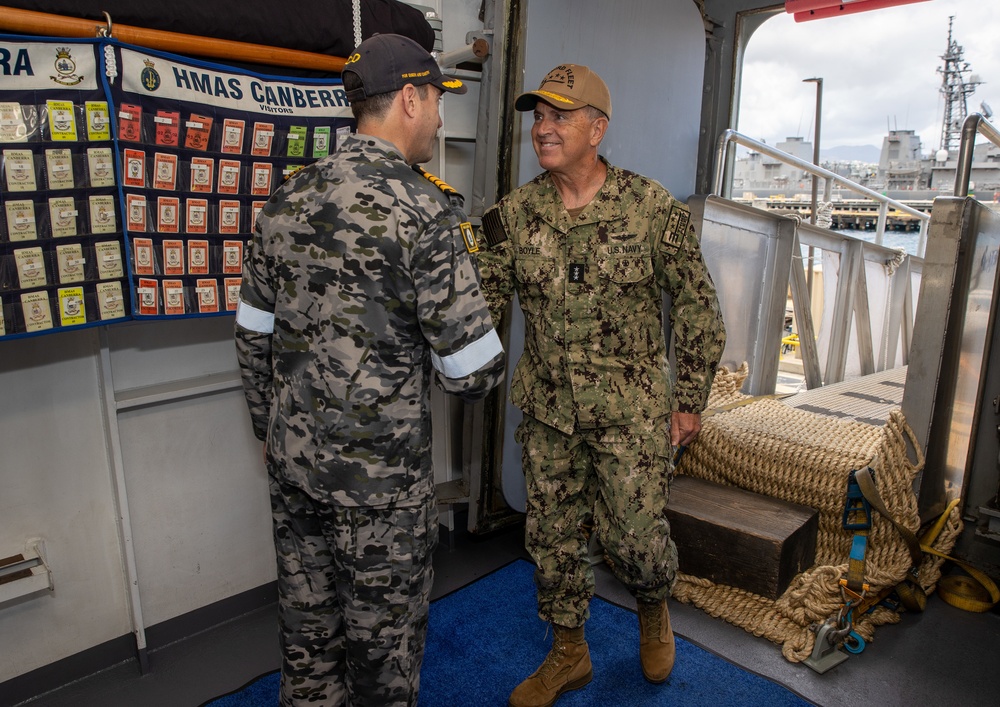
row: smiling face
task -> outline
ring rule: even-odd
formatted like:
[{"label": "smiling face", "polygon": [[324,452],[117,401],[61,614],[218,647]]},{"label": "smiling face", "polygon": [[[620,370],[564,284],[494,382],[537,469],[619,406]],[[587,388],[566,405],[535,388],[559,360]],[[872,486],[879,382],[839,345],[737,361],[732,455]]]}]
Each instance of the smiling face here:
[{"label": "smiling face", "polygon": [[531,129],[532,143],[540,165],[544,169],[557,174],[566,173],[595,158],[597,149],[603,136],[607,120],[600,117],[593,117],[594,112],[586,108],[569,111],[559,110],[542,101],[538,101],[533,111],[534,121]]}]

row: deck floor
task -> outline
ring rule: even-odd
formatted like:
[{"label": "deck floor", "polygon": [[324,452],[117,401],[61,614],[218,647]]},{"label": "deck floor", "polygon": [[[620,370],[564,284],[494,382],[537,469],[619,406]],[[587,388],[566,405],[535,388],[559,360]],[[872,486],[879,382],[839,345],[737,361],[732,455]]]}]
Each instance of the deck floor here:
[{"label": "deck floor", "polygon": [[[778,647],[692,607],[671,603],[671,616],[675,630],[685,638],[742,667],[775,680],[815,704],[830,707],[851,704],[875,704],[889,707],[918,704],[960,704],[966,707],[995,707],[1000,690],[1000,613],[975,614],[957,610],[932,595],[925,613],[904,616],[899,624],[880,627],[865,651],[822,675],[801,664],[792,664],[783,658]],[[275,607],[271,605],[150,653],[150,672],[141,676],[134,661],[126,662],[22,704],[38,707],[192,707],[237,688],[278,665]],[[521,528],[512,528],[482,540],[459,531],[444,540],[435,557],[436,581],[434,596],[442,596],[519,557],[525,557]],[[604,565],[597,565],[599,595],[626,607],[635,603]],[[505,704],[506,695],[499,695],[493,704]]]}]

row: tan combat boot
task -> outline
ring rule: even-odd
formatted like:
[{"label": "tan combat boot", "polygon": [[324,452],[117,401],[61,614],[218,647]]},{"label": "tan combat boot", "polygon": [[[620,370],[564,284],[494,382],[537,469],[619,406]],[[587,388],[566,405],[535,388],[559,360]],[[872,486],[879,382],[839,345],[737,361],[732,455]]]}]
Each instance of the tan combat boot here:
[{"label": "tan combat boot", "polygon": [[565,692],[583,687],[591,681],[593,672],[588,647],[584,635],[584,627],[571,629],[553,624],[553,645],[547,656],[539,668],[513,691],[509,699],[509,707],[551,707],[558,697]]},{"label": "tan combat boot", "polygon": [[673,633],[670,624],[667,602],[664,600],[659,602],[637,602],[640,633],[640,661],[644,676],[650,683],[662,683],[669,677],[675,661],[675,645]]}]

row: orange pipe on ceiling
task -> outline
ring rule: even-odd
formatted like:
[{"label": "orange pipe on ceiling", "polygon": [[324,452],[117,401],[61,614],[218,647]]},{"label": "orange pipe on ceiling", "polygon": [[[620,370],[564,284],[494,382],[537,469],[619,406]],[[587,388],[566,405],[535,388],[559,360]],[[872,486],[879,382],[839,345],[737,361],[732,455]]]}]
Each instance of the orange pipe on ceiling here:
[{"label": "orange pipe on ceiling", "polygon": [[[111,18],[111,36],[126,43],[187,55],[265,65],[310,69],[339,74],[346,62],[345,58],[310,52],[270,46],[115,24]],[[0,29],[10,32],[61,37],[92,38],[109,26],[103,21],[89,20],[0,6]]]}]

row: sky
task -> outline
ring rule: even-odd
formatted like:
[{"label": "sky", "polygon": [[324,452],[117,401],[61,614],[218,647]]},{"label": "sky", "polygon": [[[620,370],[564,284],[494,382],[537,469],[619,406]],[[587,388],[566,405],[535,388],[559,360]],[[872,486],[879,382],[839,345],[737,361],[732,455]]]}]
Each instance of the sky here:
[{"label": "sky", "polygon": [[805,78],[823,77],[820,150],[838,146],[881,145],[888,130],[912,130],[921,137],[923,154],[929,155],[940,147],[944,102],[941,92],[943,56],[948,46],[948,17],[953,16],[953,39],[964,48],[964,60],[972,70],[964,75],[967,82],[974,73],[984,82],[967,100],[968,114],[983,112],[979,104],[984,101],[996,112],[989,122],[1000,126],[1000,3],[995,0],[929,0],[911,4],[798,23],[786,12],[769,19],[751,36],[746,50],[737,130],[744,135],[774,145],[788,137],[801,137],[812,143],[816,105],[816,83],[802,83]]}]

